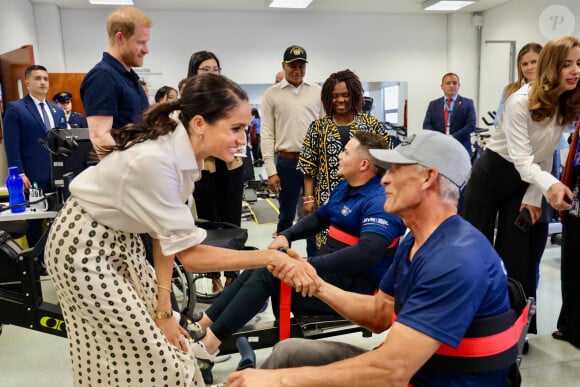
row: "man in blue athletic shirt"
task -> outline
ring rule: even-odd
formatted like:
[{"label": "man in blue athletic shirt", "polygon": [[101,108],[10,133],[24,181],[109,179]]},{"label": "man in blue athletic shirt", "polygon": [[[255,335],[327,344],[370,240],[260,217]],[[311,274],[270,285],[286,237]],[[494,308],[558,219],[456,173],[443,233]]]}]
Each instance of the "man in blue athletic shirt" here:
[{"label": "man in blue athletic shirt", "polygon": [[[506,384],[509,366],[485,372],[445,371],[433,365],[433,360],[457,348],[456,358],[465,361],[461,347],[470,343],[464,337],[475,320],[503,315],[510,310],[507,288],[507,278],[499,256],[481,233],[456,214],[459,191],[466,183],[470,172],[470,157],[460,143],[438,132],[424,131],[411,137],[393,150],[370,149],[374,162],[388,170],[382,180],[386,193],[385,210],[400,216],[411,232],[400,244],[391,266],[380,282],[378,293],[373,296],[350,293],[324,282],[314,295],[352,321],[379,333],[391,328],[382,346],[372,351],[337,342],[290,339],[277,344],[272,354],[263,364],[263,368],[278,368],[274,370],[248,370],[230,374],[227,387],[284,385],[301,386],[346,386],[359,385],[382,386],[390,385],[437,386],[500,386]],[[497,344],[485,339],[486,351]],[[272,273],[284,280],[284,269]],[[298,370],[286,367],[309,366]],[[490,332],[476,337],[489,338]]]}]

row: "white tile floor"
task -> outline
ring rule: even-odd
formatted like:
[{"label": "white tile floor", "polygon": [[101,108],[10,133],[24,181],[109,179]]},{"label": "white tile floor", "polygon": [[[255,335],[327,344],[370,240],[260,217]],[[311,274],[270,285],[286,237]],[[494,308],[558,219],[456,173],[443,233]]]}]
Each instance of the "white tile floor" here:
[{"label": "white tile floor", "polygon": [[[559,271],[560,251],[559,246],[547,246],[541,265],[541,279],[538,294],[538,334],[530,337],[531,352],[523,359],[522,366],[523,386],[530,387],[555,385],[562,387],[580,385],[580,351],[569,344],[552,339],[550,334],[554,329],[557,316],[560,306],[560,290]],[[0,386],[13,387],[63,387],[72,386],[69,353],[66,339],[12,326],[4,326],[0,341]],[[270,241],[275,225],[257,225],[252,222],[244,222],[243,226],[249,229],[248,245],[265,248]],[[359,332],[333,338],[369,348],[373,347],[383,340],[384,335],[375,335],[371,338],[363,338]],[[231,360],[214,365],[214,378],[216,382],[225,380],[229,372],[234,371],[240,356],[233,355]],[[43,279],[43,284],[45,299],[52,302],[57,301],[49,279]],[[270,349],[257,350],[258,364],[269,354]],[[303,254],[305,250],[305,244],[300,242],[292,246]],[[261,319],[271,318],[271,310],[260,315]]]}]

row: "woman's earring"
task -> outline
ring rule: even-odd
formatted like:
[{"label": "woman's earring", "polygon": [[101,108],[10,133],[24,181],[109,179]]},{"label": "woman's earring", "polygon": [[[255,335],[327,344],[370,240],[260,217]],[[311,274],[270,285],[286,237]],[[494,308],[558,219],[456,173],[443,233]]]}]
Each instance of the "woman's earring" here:
[{"label": "woman's earring", "polygon": [[202,139],[204,135],[204,133],[199,133],[199,138]]}]

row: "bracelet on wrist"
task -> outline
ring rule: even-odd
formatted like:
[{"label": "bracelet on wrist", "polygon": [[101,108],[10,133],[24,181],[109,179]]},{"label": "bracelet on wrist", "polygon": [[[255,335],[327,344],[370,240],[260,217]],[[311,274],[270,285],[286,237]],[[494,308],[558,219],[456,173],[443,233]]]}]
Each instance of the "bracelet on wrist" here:
[{"label": "bracelet on wrist", "polygon": [[173,317],[173,312],[171,311],[165,311],[161,312],[159,311],[155,311],[154,318],[155,320],[159,320],[168,319]]},{"label": "bracelet on wrist", "polygon": [[305,204],[313,204],[314,202],[314,200],[306,200],[302,203]]},{"label": "bracelet on wrist", "polygon": [[160,289],[161,289],[165,290],[171,293],[172,292],[171,288],[165,286],[159,285],[156,286]]},{"label": "bracelet on wrist", "polygon": [[311,195],[307,195],[309,196],[304,196],[303,199],[305,201],[310,200],[314,201],[315,199],[315,197]]}]

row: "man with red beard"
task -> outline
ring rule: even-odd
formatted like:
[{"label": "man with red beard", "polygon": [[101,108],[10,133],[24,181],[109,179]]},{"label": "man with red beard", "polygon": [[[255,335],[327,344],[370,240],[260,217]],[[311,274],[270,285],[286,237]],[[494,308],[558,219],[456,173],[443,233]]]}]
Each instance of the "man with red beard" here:
[{"label": "man with red beard", "polygon": [[102,60],[88,72],[81,84],[81,97],[87,117],[91,142],[99,155],[102,146],[116,144],[111,134],[111,128],[121,129],[125,124],[136,122],[144,110],[149,106],[147,97],[139,81],[139,77],[131,67],[143,67],[143,57],[149,52],[147,44],[150,38],[151,19],[141,11],[132,7],[121,7],[114,11],[107,19],[107,31],[109,39],[109,50],[103,54]]}]

